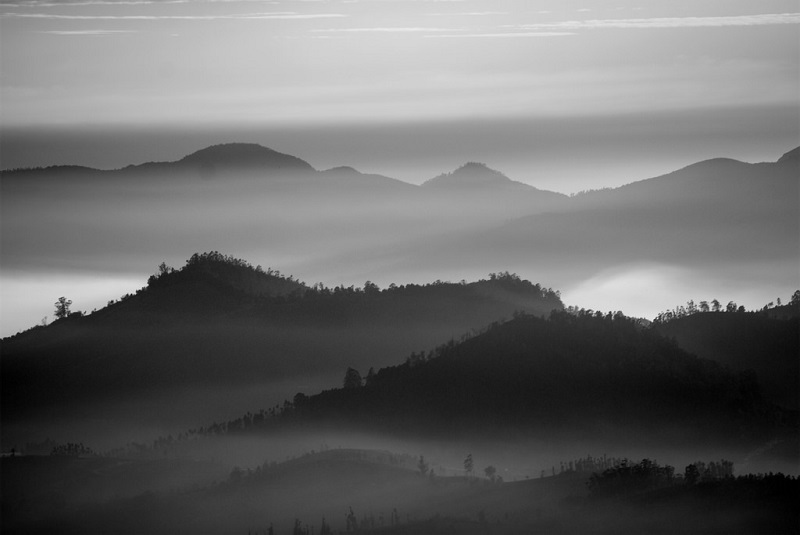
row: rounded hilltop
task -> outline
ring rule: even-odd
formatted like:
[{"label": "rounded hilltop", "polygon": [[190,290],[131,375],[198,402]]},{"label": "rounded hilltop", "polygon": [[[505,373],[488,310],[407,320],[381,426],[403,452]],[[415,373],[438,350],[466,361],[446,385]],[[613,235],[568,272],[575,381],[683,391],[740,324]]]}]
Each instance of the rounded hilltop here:
[{"label": "rounded hilltop", "polygon": [[229,168],[266,168],[299,171],[314,171],[313,167],[302,159],[275,151],[271,149],[255,143],[228,143],[214,145],[197,151],[182,158],[178,163],[186,165],[195,165],[212,168],[220,167]]}]

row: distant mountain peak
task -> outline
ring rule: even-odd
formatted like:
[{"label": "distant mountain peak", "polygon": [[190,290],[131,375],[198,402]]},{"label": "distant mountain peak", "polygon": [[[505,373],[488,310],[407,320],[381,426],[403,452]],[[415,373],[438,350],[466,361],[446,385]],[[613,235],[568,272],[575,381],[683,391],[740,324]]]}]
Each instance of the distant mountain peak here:
[{"label": "distant mountain peak", "polygon": [[338,166],[326,170],[323,172],[333,175],[360,175],[361,173],[357,170],[350,166]]},{"label": "distant mountain peak", "polygon": [[243,168],[292,170],[307,171],[314,171],[313,167],[302,159],[275,151],[269,148],[253,143],[229,143],[210,146],[188,155],[177,162],[177,164],[198,166],[212,170],[219,168]]},{"label": "distant mountain peak", "polygon": [[725,172],[735,168],[750,165],[741,161],[730,158],[722,157],[718,157],[696,162],[664,176],[675,175],[679,175],[686,172]]},{"label": "distant mountain peak", "polygon": [[480,162],[475,162],[471,161],[464,164],[456,170],[456,172],[463,171],[468,171],[472,170],[479,171],[477,170],[483,171],[487,171],[496,173],[500,173],[490,168],[489,168],[487,164]]},{"label": "distant mountain peak", "polygon": [[422,186],[438,188],[463,187],[489,187],[515,185],[522,185],[521,183],[513,181],[502,173],[489,167],[486,164],[478,162],[469,162],[450,173],[444,173],[425,182]]}]

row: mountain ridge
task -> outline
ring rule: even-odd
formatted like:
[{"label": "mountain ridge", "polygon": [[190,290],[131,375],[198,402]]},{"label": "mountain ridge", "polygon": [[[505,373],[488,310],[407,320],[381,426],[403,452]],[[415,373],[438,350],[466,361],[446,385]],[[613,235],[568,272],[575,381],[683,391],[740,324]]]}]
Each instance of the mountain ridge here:
[{"label": "mountain ridge", "polygon": [[[280,152],[256,143],[232,142],[212,145],[199,149],[176,160],[131,164],[122,168],[107,170],[78,165],[57,165],[42,167],[0,170],[0,175],[7,179],[20,174],[26,175],[59,172],[100,174],[132,173],[146,171],[190,170],[209,178],[227,170],[231,171],[258,170],[262,171],[321,174],[339,178],[352,177],[378,179],[384,182],[398,182],[404,185],[417,187],[413,184],[378,174],[365,174],[350,166],[340,166],[323,170],[318,170],[301,158]],[[424,189],[459,191],[501,189],[522,192],[550,193],[551,200],[567,196],[559,193],[541,189],[529,184],[511,179],[503,173],[490,167],[484,163],[470,161],[449,172],[444,172],[421,183],[418,187]],[[655,180],[712,170],[723,172],[733,169],[772,163],[791,164],[800,161],[800,145],[779,157],[776,161],[753,164],[726,157],[712,158],[693,163],[670,173],[631,182],[618,187],[587,191],[573,196],[579,198],[618,191]]]},{"label": "mountain ridge", "polygon": [[[129,164],[120,168],[103,169],[77,164],[60,164],[19,168],[0,169],[1,174],[37,171],[68,169],[110,172],[150,165],[179,164],[221,165],[225,164],[236,165],[259,164],[264,165],[276,162],[291,163],[305,170],[326,171],[343,170],[360,172],[350,166],[343,165],[324,170],[317,170],[311,164],[299,157],[278,151],[258,143],[246,142],[229,142],[210,145],[194,151],[176,160],[154,161],[144,162],[140,164]],[[492,177],[497,182],[529,186],[529,184],[512,180],[503,173],[492,168],[483,162],[469,161],[449,172],[444,172],[430,179],[423,181],[421,185],[436,186],[440,179],[456,177],[484,178],[475,182],[479,183],[490,182]],[[786,152],[773,162],[762,163],[784,163],[800,160],[800,145]],[[729,162],[748,163],[728,157],[715,157],[689,164],[677,171],[710,162]]]},{"label": "mountain ridge", "polygon": [[800,409],[797,379],[800,375],[800,364],[797,357],[800,353],[800,304],[784,305],[785,314],[793,314],[790,318],[772,317],[772,310],[756,312],[713,312],[693,314],[654,325],[654,329],[666,336],[675,339],[680,346],[699,356],[717,361],[738,372],[754,371],[765,390],[764,395],[772,401],[786,407]]},{"label": "mountain ridge", "polygon": [[148,280],[148,286],[89,315],[76,314],[1,340],[3,421],[13,415],[52,403],[67,404],[96,399],[134,397],[157,389],[184,388],[197,384],[240,385],[280,383],[300,376],[314,384],[330,381],[348,366],[382,365],[402,358],[411,351],[483,326],[518,309],[540,314],[563,308],[558,293],[506,273],[476,282],[394,286],[382,290],[368,281],[363,288],[308,286],[291,278],[218,253],[194,255],[180,271],[164,267]]},{"label": "mountain ridge", "polygon": [[[175,242],[188,244],[180,255],[224,245],[251,258],[262,258],[266,251],[272,258],[295,259],[292,270],[308,279],[351,281],[370,279],[385,283],[406,280],[417,273],[454,278],[472,278],[500,269],[519,272],[563,289],[575,283],[575,276],[592,276],[609,268],[650,261],[709,266],[717,257],[729,261],[772,259],[781,261],[795,253],[798,180],[788,155],[781,162],[750,164],[727,160],[712,160],[616,189],[571,197],[541,193],[531,187],[468,190],[422,187],[344,167],[283,179],[267,173],[231,173],[231,180],[198,180],[197,166],[186,172],[175,170],[130,176],[99,171],[52,173],[5,175],[0,179],[3,247],[2,268],[21,271],[56,265],[66,257],[76,269],[95,270],[89,259],[102,250],[104,267],[147,275],[162,258],[174,259]],[[254,145],[240,146],[259,153],[274,151]],[[554,260],[565,253],[571,262]]]},{"label": "mountain ridge", "polygon": [[95,174],[127,174],[147,172],[164,172],[177,171],[198,173],[205,178],[211,178],[225,171],[241,172],[246,171],[284,172],[328,176],[340,179],[356,177],[384,183],[400,183],[413,189],[425,188],[436,189],[468,186],[482,188],[502,188],[534,192],[544,192],[560,197],[564,195],[534,187],[525,183],[512,180],[502,173],[481,163],[467,162],[453,171],[443,173],[418,185],[375,173],[363,173],[353,167],[344,165],[322,170],[317,169],[301,158],[280,152],[256,143],[233,142],[212,145],[199,149],[176,160],[146,162],[109,170],[77,165],[59,165],[19,169],[0,170],[0,175],[7,179],[22,174],[37,174],[59,172],[83,172]]},{"label": "mountain ridge", "polygon": [[[351,427],[356,431],[399,433],[426,437],[453,436],[469,437],[488,433],[495,437],[552,436],[573,428],[582,430],[582,436],[613,437],[619,432],[640,434],[658,442],[686,444],[688,435],[705,440],[729,440],[760,443],[766,429],[782,430],[777,433],[795,437],[792,426],[799,413],[779,408],[763,400],[760,385],[749,373],[733,373],[717,362],[692,355],[664,336],[623,315],[553,312],[547,319],[521,314],[506,322],[493,324],[478,335],[440,346],[426,354],[412,354],[405,363],[370,372],[365,383],[350,384],[309,396],[299,392],[276,419],[264,422],[265,427],[327,425]],[[244,428],[231,423],[226,427],[237,430]]]},{"label": "mountain ridge", "polygon": [[297,157],[279,152],[256,143],[226,143],[209,146],[194,152],[173,163],[179,165],[186,165],[199,166],[205,168],[267,168],[271,170],[294,171],[317,171],[309,163]]},{"label": "mountain ridge", "polygon": [[777,161],[777,163],[795,163],[800,162],[800,146],[799,146],[783,154]]},{"label": "mountain ridge", "polygon": [[489,187],[526,188],[534,188],[526,184],[512,180],[501,172],[491,168],[486,164],[478,162],[467,162],[453,171],[441,174],[422,183],[421,186],[427,188],[485,188]]}]

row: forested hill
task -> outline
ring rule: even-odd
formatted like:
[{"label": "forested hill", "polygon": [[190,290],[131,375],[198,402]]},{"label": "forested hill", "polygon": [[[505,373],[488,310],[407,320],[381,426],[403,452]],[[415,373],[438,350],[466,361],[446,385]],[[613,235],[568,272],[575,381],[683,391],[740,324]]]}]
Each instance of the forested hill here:
[{"label": "forested hill", "polygon": [[796,409],[800,408],[800,301],[777,308],[753,312],[712,312],[696,313],[654,324],[654,328],[661,334],[675,339],[681,347],[699,356],[718,361],[736,371],[753,370],[764,388],[765,397],[784,406]]},{"label": "forested hill", "polygon": [[183,268],[177,270],[161,263],[157,273],[149,277],[147,285],[135,293],[110,302],[102,309],[91,313],[73,312],[46,327],[37,327],[4,340],[5,348],[25,350],[28,345],[38,346],[44,341],[57,341],[61,334],[75,337],[79,333],[98,333],[107,328],[117,329],[213,323],[233,323],[265,326],[265,322],[291,323],[296,325],[337,326],[364,323],[398,322],[398,328],[414,323],[463,321],[464,328],[448,334],[457,336],[519,311],[546,316],[550,311],[564,309],[558,292],[527,281],[509,272],[489,274],[488,278],[469,283],[462,281],[457,283],[437,281],[429,284],[392,285],[384,289],[367,280],[362,287],[350,286],[327,287],[321,284],[309,286],[272,268],[254,267],[246,261],[214,251],[191,256]]},{"label": "forested hill", "polygon": [[35,328],[2,341],[2,378],[3,418],[29,407],[141,394],[151,389],[196,385],[268,384],[299,376],[305,384],[333,385],[347,367],[385,366],[399,362],[412,351],[428,348],[523,310],[533,314],[546,314],[563,306],[557,292],[504,272],[476,282],[393,286],[382,290],[368,281],[361,287],[310,287],[270,269],[255,268],[244,261],[213,252],[193,256],[181,270],[162,265],[145,288],[91,314],[74,313],[47,326]]},{"label": "forested hill", "polygon": [[299,393],[278,417],[264,422],[315,425],[327,422],[396,433],[495,436],[514,434],[541,436],[563,433],[586,437],[618,434],[681,442],[714,438],[759,440],[774,433],[790,432],[796,415],[763,401],[761,390],[750,374],[735,374],[717,363],[686,353],[672,341],[622,315],[596,315],[555,312],[547,319],[523,314],[462,342],[446,344],[427,354],[413,354],[404,364],[388,367],[368,376],[363,386],[350,379],[346,387],[309,396]]}]

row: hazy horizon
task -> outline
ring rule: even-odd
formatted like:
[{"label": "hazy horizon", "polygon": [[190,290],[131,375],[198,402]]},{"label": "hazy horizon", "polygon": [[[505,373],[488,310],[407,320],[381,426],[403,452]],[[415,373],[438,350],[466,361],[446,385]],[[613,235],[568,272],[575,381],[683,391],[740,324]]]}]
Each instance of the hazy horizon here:
[{"label": "hazy horizon", "polygon": [[2,515],[0,531],[58,533],[320,533],[780,533],[798,530],[800,415],[800,4],[797,0],[56,0],[0,0],[0,315]]},{"label": "hazy horizon", "polygon": [[[800,11],[795,0],[677,2],[477,0],[298,0],[96,1],[0,0],[0,168],[74,164],[108,169],[146,162],[175,160],[211,144],[251,141],[302,158],[319,170],[343,165],[417,184],[473,160],[483,162],[513,179],[542,189],[565,193],[617,186],[671,172],[704,159],[726,157],[748,162],[772,161],[800,144],[800,56],[797,46]],[[255,261],[294,269],[294,263],[264,252],[232,251]],[[30,264],[32,272],[72,270],[70,261],[57,265]],[[181,250],[168,259],[178,263],[195,250]],[[22,288],[7,280],[3,286],[18,294]],[[124,276],[143,279],[140,266]],[[199,249],[225,248],[210,242]],[[6,308],[5,318],[18,315]]]},{"label": "hazy horizon", "polygon": [[[259,125],[62,125],[0,128],[1,169],[77,165],[107,170],[156,161],[173,161],[211,145],[242,142],[254,143],[304,159],[319,171],[344,165],[365,173],[379,174],[417,185],[471,161],[483,162],[514,180],[545,190],[568,194],[595,189],[612,188],[665,174],[706,159],[729,158],[751,163],[776,161],[782,154],[800,145],[800,110],[794,106],[768,106],[612,115],[595,114],[582,117],[560,117],[450,120],[409,123],[274,126],[269,124]],[[686,132],[704,136],[702,144]]]},{"label": "hazy horizon", "polygon": [[[772,162],[800,144],[800,11],[795,0],[695,2],[468,0],[136,0],[0,1],[0,169],[73,164],[109,170],[151,161],[174,161],[212,144],[254,142],[307,161],[318,170],[347,166],[417,184],[475,160],[535,188],[568,194],[623,185],[669,173],[711,158],[730,158],[749,163]],[[686,224],[669,232],[662,252],[645,233],[626,251],[618,235],[629,230],[612,219],[587,221],[608,245],[597,250],[578,225],[560,224],[561,236],[544,236],[524,211],[505,209],[515,198],[451,206],[438,216],[432,206],[411,210],[402,202],[383,197],[375,214],[369,208],[375,197],[341,202],[342,215],[324,199],[288,208],[243,182],[241,191],[225,187],[166,192],[145,184],[120,191],[59,187],[6,199],[2,219],[0,335],[7,336],[52,317],[54,300],[63,295],[73,300],[73,309],[89,311],[142,287],[161,261],[178,268],[195,252],[218,250],[293,275],[310,284],[349,285],[475,280],[493,271],[512,271],[529,280],[561,291],[567,304],[649,317],[691,299],[734,300],[750,309],[790,295],[797,284],[796,249],[787,238],[796,229],[782,220],[763,222],[772,240],[758,238],[747,224],[781,216],[753,205],[751,219],[713,220],[720,207],[707,204],[710,219],[693,213],[686,198],[673,208],[683,211]],[[730,236],[718,234],[731,224]]]},{"label": "hazy horizon", "polygon": [[303,158],[319,169],[347,165],[416,184],[469,161],[481,161],[517,180],[544,189],[567,193],[619,185],[669,172],[700,160],[724,156],[750,162],[773,161],[800,143],[800,84],[797,39],[800,11],[793,0],[645,3],[623,0],[613,2],[486,0],[325,0],[69,1],[0,1],[0,73],[0,169],[71,163],[109,169],[149,161],[176,159],[208,145],[232,141],[254,142]]}]

